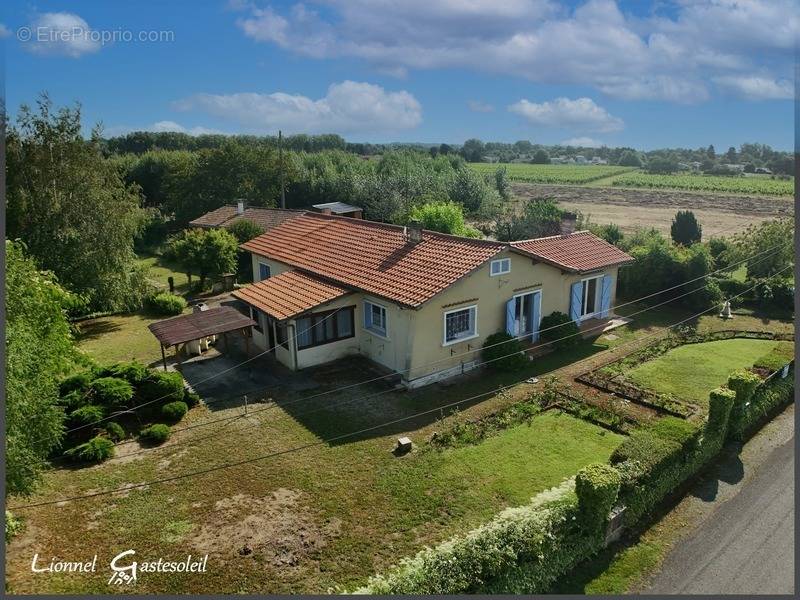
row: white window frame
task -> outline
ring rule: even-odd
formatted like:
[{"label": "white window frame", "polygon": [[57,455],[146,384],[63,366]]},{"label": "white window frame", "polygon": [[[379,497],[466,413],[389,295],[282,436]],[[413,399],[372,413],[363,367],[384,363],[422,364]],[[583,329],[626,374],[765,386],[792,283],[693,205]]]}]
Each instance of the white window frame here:
[{"label": "white window frame", "polygon": [[[516,300],[519,297],[529,295],[540,294],[540,306],[539,323],[537,323],[537,329],[540,324],[542,319],[541,303],[542,301],[542,289],[536,289],[532,290],[526,291],[512,295],[512,299]],[[520,334],[518,331],[517,337],[529,336],[531,334]]]},{"label": "white window frame", "polygon": [[[490,277],[498,276],[504,274],[510,273],[511,267],[511,259],[507,257],[508,258],[496,259],[491,261],[490,266]],[[496,264],[501,265],[500,270],[495,272],[494,268]],[[504,271],[502,265],[507,263],[507,267]]]},{"label": "white window frame", "polygon": [[365,331],[384,339],[389,339],[388,314],[388,309],[386,305],[370,300],[364,300],[364,311],[371,310],[371,305],[380,308],[383,312],[384,326],[383,331],[377,328],[364,326]]},{"label": "white window frame", "polygon": [[582,287],[581,307],[582,311],[586,308],[588,291],[588,281],[593,279],[597,280],[595,291],[595,303],[591,310],[579,316],[579,320],[582,321],[593,318],[601,311],[596,307],[601,294],[602,279],[604,275],[602,272],[601,274],[588,277],[581,279]]},{"label": "white window frame", "polygon": [[[478,304],[468,305],[446,311],[443,314],[443,346],[447,346],[459,343],[479,337],[478,326]],[[447,316],[454,313],[464,311],[466,310],[470,310],[474,320],[472,324],[473,333],[469,336],[463,337],[448,341],[447,338]]]}]

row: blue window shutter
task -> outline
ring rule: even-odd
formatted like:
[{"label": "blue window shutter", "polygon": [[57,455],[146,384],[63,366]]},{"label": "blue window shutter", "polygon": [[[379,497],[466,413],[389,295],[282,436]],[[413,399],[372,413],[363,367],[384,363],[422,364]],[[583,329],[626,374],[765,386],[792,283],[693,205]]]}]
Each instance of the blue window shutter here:
[{"label": "blue window shutter", "polygon": [[570,307],[569,316],[573,321],[578,322],[580,318],[582,306],[583,284],[581,281],[571,284]]},{"label": "blue window shutter", "polygon": [[541,310],[541,292],[536,292],[533,296],[531,315],[532,331],[531,341],[534,342],[538,341],[539,337],[539,325]]},{"label": "blue window shutter", "polygon": [[604,318],[608,317],[610,309],[611,295],[612,277],[609,275],[604,275],[602,279],[601,296],[601,302],[600,317]]},{"label": "blue window shutter", "polygon": [[516,336],[515,325],[515,299],[511,298],[506,304],[506,331],[509,335]]}]

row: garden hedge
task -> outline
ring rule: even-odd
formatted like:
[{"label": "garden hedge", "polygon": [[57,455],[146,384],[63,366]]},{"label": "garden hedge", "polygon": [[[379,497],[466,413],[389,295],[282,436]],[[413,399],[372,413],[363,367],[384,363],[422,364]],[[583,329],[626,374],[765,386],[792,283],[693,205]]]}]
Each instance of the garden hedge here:
[{"label": "garden hedge", "polygon": [[578,325],[567,315],[559,311],[556,311],[542,318],[540,325],[540,338],[542,342],[549,342],[551,347],[555,349],[565,348],[577,344],[580,340]]},{"label": "garden hedge", "polygon": [[93,403],[110,408],[118,408],[127,406],[133,397],[134,391],[132,385],[126,380],[115,377],[101,377],[91,382],[90,387],[90,391]]},{"label": "garden hedge", "polygon": [[732,439],[742,439],[743,425],[744,421],[752,395],[762,381],[760,377],[754,373],[744,370],[740,370],[731,374],[728,379],[728,388],[735,392],[735,400],[731,411],[730,420],[728,431],[728,437]]},{"label": "garden hedge", "polygon": [[738,429],[732,437],[739,440],[744,439],[771,415],[775,413],[779,408],[788,405],[794,397],[794,376],[791,374],[783,379],[778,376],[758,387],[750,399],[750,403],[738,424]]},{"label": "garden hedge", "polygon": [[161,409],[161,413],[165,420],[172,422],[178,422],[184,417],[188,410],[188,405],[182,401],[176,401],[165,404]]},{"label": "garden hedge", "polygon": [[580,513],[573,482],[569,480],[560,486],[539,494],[526,506],[506,509],[488,523],[464,535],[455,537],[433,548],[425,548],[412,558],[403,560],[399,566],[385,574],[372,577],[365,586],[354,592],[360,594],[450,594],[474,592],[491,593],[496,590],[511,592],[523,590],[527,593],[543,593],[560,576],[602,547],[603,536],[596,531],[585,529],[579,522]]},{"label": "garden hedge", "polygon": [[86,442],[74,447],[64,452],[65,456],[77,461],[86,462],[102,462],[114,456],[114,447],[113,442],[106,437],[97,436]]},{"label": "garden hedge", "polygon": [[146,302],[147,308],[152,312],[161,316],[173,316],[180,315],[187,308],[187,301],[182,297],[166,292],[162,292],[149,297]]},{"label": "garden hedge", "polygon": [[158,409],[162,405],[172,401],[183,401],[185,391],[183,379],[180,373],[174,372],[152,371],[137,390],[137,395],[139,403],[154,403]]},{"label": "garden hedge", "polygon": [[143,429],[139,433],[139,439],[142,441],[153,444],[161,444],[169,438],[170,434],[170,429],[168,425],[164,424],[155,424]]},{"label": "garden hedge", "polygon": [[591,464],[580,470],[576,476],[575,487],[582,524],[589,529],[593,529],[601,532],[607,523],[609,514],[617,498],[620,487],[620,474],[615,468],[607,464]]}]

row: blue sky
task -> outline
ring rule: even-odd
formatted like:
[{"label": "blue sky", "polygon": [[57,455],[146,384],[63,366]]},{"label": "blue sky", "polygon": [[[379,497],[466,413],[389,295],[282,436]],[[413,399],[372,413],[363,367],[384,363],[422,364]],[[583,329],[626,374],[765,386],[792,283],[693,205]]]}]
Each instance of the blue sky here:
[{"label": "blue sky", "polygon": [[[510,142],[521,139],[548,144],[568,141],[642,148],[716,146],[719,150],[745,142],[761,142],[786,151],[793,147],[794,46],[800,28],[796,4],[791,0],[691,0],[646,2],[519,0],[333,0],[298,2],[252,2],[244,0],[101,2],[40,1],[8,1],[0,21],[5,60],[7,106],[13,118],[19,103],[32,103],[40,91],[48,91],[57,104],[81,102],[87,124],[103,121],[107,135],[136,130],[242,133],[339,133],[352,141],[462,142],[469,137]],[[137,41],[142,31],[161,40]]]}]

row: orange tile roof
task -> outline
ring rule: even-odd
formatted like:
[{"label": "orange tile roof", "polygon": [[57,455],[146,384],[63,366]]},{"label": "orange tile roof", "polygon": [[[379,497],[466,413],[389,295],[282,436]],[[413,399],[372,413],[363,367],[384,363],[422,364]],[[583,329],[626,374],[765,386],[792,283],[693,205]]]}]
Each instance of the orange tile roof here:
[{"label": "orange tile roof", "polygon": [[224,206],[207,213],[190,222],[189,225],[195,227],[213,228],[227,226],[244,219],[254,222],[267,231],[290,219],[306,213],[302,210],[256,207],[247,207],[242,215],[238,214],[236,206]]},{"label": "orange tile roof", "polygon": [[612,266],[625,264],[634,260],[630,255],[588,231],[580,231],[571,234],[546,237],[529,240],[510,242],[511,247],[562,269],[575,272],[586,272]]},{"label": "orange tile roof", "polygon": [[284,222],[270,231],[242,245],[243,249],[284,263],[354,289],[364,291],[412,307],[420,305],[478,267],[508,245],[504,243],[466,238],[425,231],[421,242],[413,246],[406,242],[403,227],[338,216],[308,213]]},{"label": "orange tile roof", "polygon": [[237,298],[279,320],[291,318],[325,303],[349,294],[350,290],[341,287],[321,280],[309,274],[297,271],[287,271],[280,274],[234,291],[233,295]]}]

